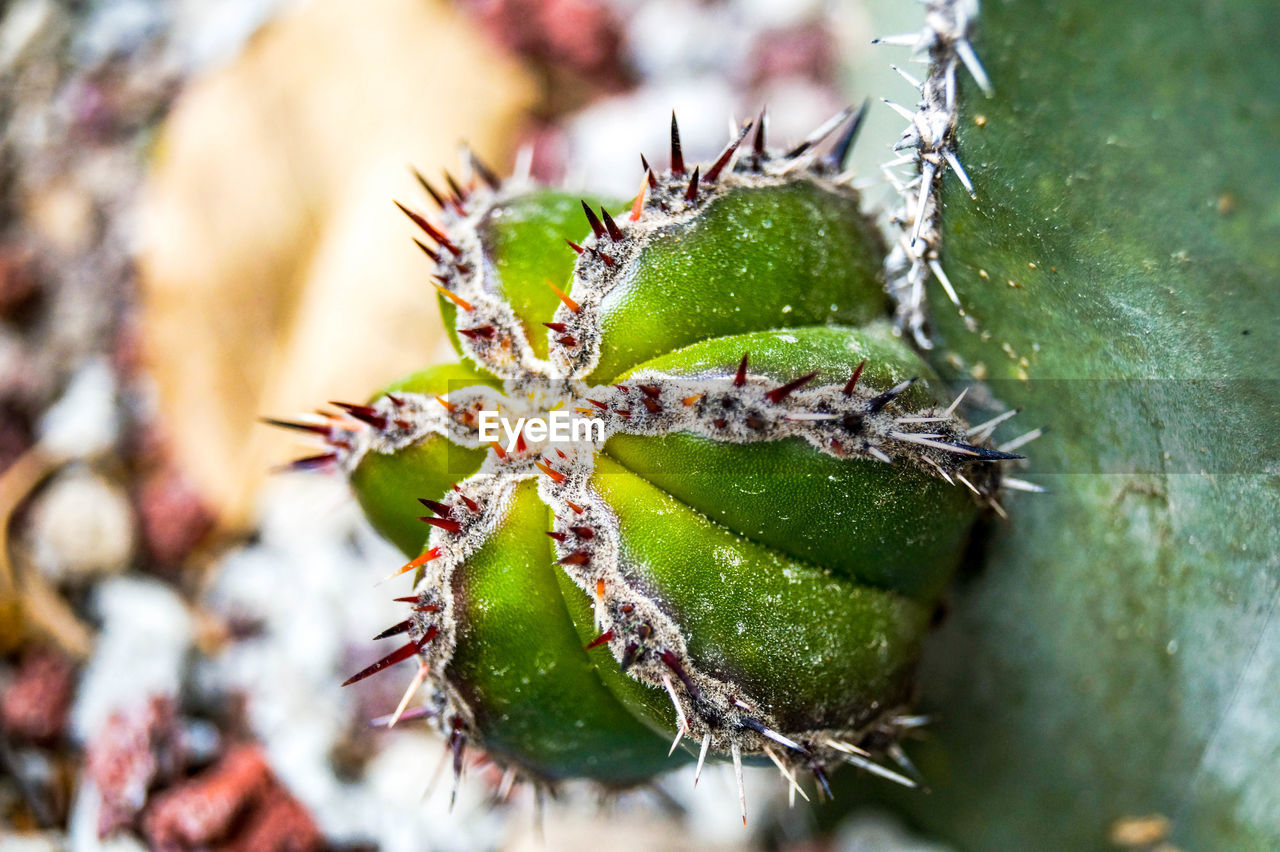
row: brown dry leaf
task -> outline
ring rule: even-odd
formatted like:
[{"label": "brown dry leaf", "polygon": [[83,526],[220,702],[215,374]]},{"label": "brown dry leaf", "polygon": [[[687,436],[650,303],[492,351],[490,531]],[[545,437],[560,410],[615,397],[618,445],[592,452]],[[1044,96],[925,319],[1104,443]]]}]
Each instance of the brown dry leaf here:
[{"label": "brown dry leaf", "polygon": [[535,94],[528,76],[443,2],[397,0],[368,4],[323,0],[302,5],[265,29],[233,64],[187,89],[166,126],[143,203],[141,265],[145,305],[144,336],[167,431],[179,462],[230,527],[245,521],[257,488],[270,466],[302,454],[296,440],[257,424],[258,415],[304,412],[329,399],[361,400],[388,379],[448,356],[428,278],[431,266],[410,243],[411,226],[392,205],[392,198],[420,200],[406,167],[412,163],[430,174],[456,167],[459,143],[465,139],[493,164],[507,163],[516,126]]}]

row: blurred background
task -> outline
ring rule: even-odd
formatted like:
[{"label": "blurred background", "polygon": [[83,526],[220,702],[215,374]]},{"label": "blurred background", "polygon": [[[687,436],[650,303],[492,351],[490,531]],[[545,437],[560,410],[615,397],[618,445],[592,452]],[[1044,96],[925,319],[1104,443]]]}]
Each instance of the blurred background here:
[{"label": "blurred background", "polygon": [[[642,177],[638,153],[664,164],[670,111],[678,112],[687,156],[705,159],[723,147],[730,124],[768,108],[772,140],[797,140],[836,111],[869,95],[911,96],[871,37],[919,27],[918,5],[848,0],[171,0],[10,0],[0,6],[0,849],[22,850],[167,848],[412,850],[453,849],[713,849],[926,849],[890,817],[844,804],[835,815],[787,808],[776,773],[749,773],[752,825],[741,828],[730,773],[712,772],[694,792],[688,772],[609,802],[571,785],[543,811],[540,840],[530,790],[494,805],[498,772],[473,766],[450,811],[448,782],[429,784],[443,752],[432,733],[408,723],[388,732],[367,725],[396,704],[402,681],[372,678],[344,691],[337,684],[378,655],[368,638],[394,619],[388,594],[371,586],[399,561],[362,523],[341,484],[321,476],[270,473],[302,448],[257,422],[336,399],[361,399],[385,380],[449,357],[422,258],[392,200],[421,201],[409,170],[455,169],[463,140],[502,172],[524,151],[537,178],[629,197]],[[886,196],[877,171],[902,121],[876,103],[855,156],[871,205]]]}]

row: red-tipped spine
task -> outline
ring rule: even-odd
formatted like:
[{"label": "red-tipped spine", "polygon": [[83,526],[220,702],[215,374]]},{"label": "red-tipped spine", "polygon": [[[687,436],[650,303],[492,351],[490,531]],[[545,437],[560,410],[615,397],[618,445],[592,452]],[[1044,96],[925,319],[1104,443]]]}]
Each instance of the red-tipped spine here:
[{"label": "red-tipped spine", "polygon": [[864,358],[855,369],[851,377],[842,389],[842,394],[846,396],[850,396],[856,387],[866,365],[867,361]]},{"label": "red-tipped spine", "polygon": [[478,513],[480,510],[480,505],[464,493],[456,483],[452,486],[452,490],[457,493],[468,509],[474,513]]},{"label": "red-tipped spine", "polygon": [[684,197],[686,202],[691,203],[695,202],[697,198],[699,185],[699,175],[700,167],[695,167],[686,191]]},{"label": "red-tipped spine", "polygon": [[329,403],[342,409],[352,417],[377,429],[384,430],[388,422],[387,418],[380,414],[372,407],[334,401]]},{"label": "red-tipped spine", "polygon": [[614,630],[610,629],[598,636],[585,646],[585,650],[592,650],[613,640],[615,636]]},{"label": "red-tipped spine", "polygon": [[705,175],[703,181],[709,184],[715,182],[722,171],[729,163],[737,149],[753,126],[754,122],[748,122],[742,129],[737,137],[729,143]]},{"label": "red-tipped spine", "polygon": [[415,655],[439,633],[438,628],[432,625],[420,639],[408,643],[392,652],[378,661],[362,670],[345,681],[342,686],[348,686],[366,678]]},{"label": "red-tipped spine", "polygon": [[451,507],[441,502],[424,498],[418,498],[420,503],[440,517],[451,517],[452,513]]},{"label": "red-tipped spine", "polygon": [[373,637],[374,641],[380,640],[404,633],[409,631],[413,625],[412,620],[406,619],[390,627]]},{"label": "red-tipped spine", "polygon": [[619,242],[623,240],[625,235],[612,217],[606,209],[602,207],[601,211],[606,231],[613,242]]},{"label": "red-tipped spine", "polygon": [[581,205],[588,222],[594,235],[598,240],[603,238],[605,234],[605,229],[599,218],[585,200],[581,200]]},{"label": "red-tipped spine", "polygon": [[457,257],[463,253],[460,248],[456,245],[440,230],[433,225],[424,217],[399,202],[395,201],[396,206],[420,228],[437,243],[445,248]]},{"label": "red-tipped spine", "polygon": [[820,373],[816,370],[784,384],[767,392],[766,397],[771,403],[779,403],[793,392],[814,379]]}]

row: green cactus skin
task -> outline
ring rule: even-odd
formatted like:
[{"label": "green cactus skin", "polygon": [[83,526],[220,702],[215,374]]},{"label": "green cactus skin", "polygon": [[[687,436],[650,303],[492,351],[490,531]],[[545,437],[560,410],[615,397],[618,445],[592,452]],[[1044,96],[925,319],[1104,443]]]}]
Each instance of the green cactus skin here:
[{"label": "green cactus skin", "polygon": [[[1135,817],[1168,833],[1148,848],[1267,850],[1280,849],[1280,616],[1280,567],[1276,545],[1280,324],[1280,172],[1273,142],[1280,134],[1280,6],[1267,0],[1214,3],[1184,0],[1154,6],[1086,0],[984,0],[975,38],[995,92],[989,98],[959,74],[958,113],[947,136],[970,171],[977,199],[954,176],[937,174],[932,249],[959,306],[938,279],[927,284],[939,370],[983,372],[993,394],[1053,429],[1036,447],[1038,478],[1052,493],[1021,505],[1016,524],[998,527],[986,546],[982,570],[959,588],[951,615],[923,656],[920,708],[943,716],[913,755],[934,790],[930,797],[897,796],[883,784],[855,793],[890,798],[916,825],[964,849],[1115,849],[1118,826]],[[931,80],[945,80],[945,57],[932,52]],[[902,316],[924,304],[903,299]]]},{"label": "green cactus skin", "polygon": [[[826,784],[826,770],[842,761],[913,787],[917,782],[896,738],[921,720],[909,712],[920,645],[975,519],[996,501],[1001,462],[1020,457],[990,445],[996,421],[969,428],[932,371],[888,325],[881,240],[840,170],[861,119],[851,109],[785,155],[766,148],[763,123],[742,130],[713,164],[686,169],[673,117],[671,168],[660,176],[650,171],[635,203],[596,210],[585,202],[587,236],[562,192],[494,180],[486,168],[461,194],[440,195],[442,225],[405,208],[428,237],[447,324],[464,364],[426,370],[309,429],[325,434],[333,453],[303,462],[343,469],[371,522],[411,558],[399,573],[415,572],[408,619],[383,633],[410,641],[348,682],[416,656],[422,665],[393,722],[424,687],[427,700],[411,714],[430,717],[455,749],[455,773],[470,746],[537,784],[587,777],[613,787],[632,785],[685,760],[773,761],[796,790],[799,770]],[[480,411],[499,411],[510,420],[561,409],[596,418],[603,430],[589,440],[488,445],[477,431]],[[888,754],[903,771],[879,763]]]}]

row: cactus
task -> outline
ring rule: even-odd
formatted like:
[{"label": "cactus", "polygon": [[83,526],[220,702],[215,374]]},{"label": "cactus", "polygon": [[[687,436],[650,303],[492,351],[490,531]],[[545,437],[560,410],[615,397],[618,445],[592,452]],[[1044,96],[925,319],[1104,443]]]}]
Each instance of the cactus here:
[{"label": "cactus", "polygon": [[[923,31],[885,40],[929,55],[919,94],[892,168],[907,167],[885,252],[839,170],[858,123],[848,116],[782,156],[763,147],[763,121],[744,131],[707,170],[688,172],[674,143],[671,169],[646,175],[635,205],[591,204],[584,239],[569,215],[577,199],[508,183],[436,195],[446,231],[419,217],[439,264],[442,304],[463,364],[423,372],[314,429],[333,446],[304,464],[344,468],[372,521],[412,556],[414,616],[394,629],[415,638],[387,661],[421,656],[432,695],[423,708],[461,753],[468,741],[538,783],[577,775],[625,786],[670,766],[653,732],[675,732],[689,759],[773,759],[791,785],[842,760],[913,787],[918,776],[897,741],[920,718],[910,711],[918,650],[974,521],[1004,487],[1036,488],[997,469],[1033,432],[993,449],[995,422],[969,428],[922,356],[948,381],[987,380],[978,396],[1024,406],[1033,421],[1056,427],[1036,457],[1054,491],[978,542],[975,565],[921,665],[922,707],[943,719],[912,753],[935,796],[866,784],[858,794],[892,801],[926,828],[971,848],[1094,847],[1142,836],[1202,848],[1274,848],[1280,841],[1280,801],[1265,769],[1277,761],[1276,619],[1274,436],[1277,292],[1276,164],[1256,142],[1276,132],[1278,56],[1266,40],[1280,28],[1274,4],[1178,2],[1160,9],[1077,0],[1047,6],[1016,0],[930,0]],[[504,400],[533,412],[562,400],[608,421],[604,440],[532,456],[479,445],[469,418]],[[427,548],[403,494],[436,493]],[[549,676],[503,684],[516,660]],[[895,322],[891,333],[876,271],[881,262]],[[567,238],[577,258],[550,249]],[[558,561],[550,576],[526,570]]]},{"label": "cactus", "polygon": [[[715,161],[689,168],[672,117],[670,167],[659,174],[645,164],[639,193],[630,203],[588,202],[518,179],[502,181],[472,157],[466,182],[446,176],[447,191],[418,176],[439,209],[438,219],[401,207],[424,235],[445,322],[462,362],[424,370],[320,422],[281,423],[322,435],[329,450],[298,465],[341,469],[373,524],[410,558],[396,573],[414,575],[405,618],[378,637],[408,640],[347,683],[415,658],[420,667],[389,724],[412,715],[430,718],[453,747],[455,776],[474,747],[515,775],[542,785],[583,776],[617,788],[641,782],[686,760],[748,762],[771,761],[801,796],[800,772],[826,785],[829,768],[844,762],[910,787],[919,782],[898,738],[922,722],[911,710],[914,671],[922,642],[975,520],[986,508],[1000,510],[1001,463],[1021,457],[991,442],[1006,413],[972,427],[930,367],[892,330],[883,279],[885,249],[842,168],[863,113],[847,109],[786,152],[767,147],[764,116],[741,127]],[[556,437],[545,428],[552,412],[572,413],[585,434]],[[506,432],[488,431],[499,413]]]},{"label": "cactus", "polygon": [[[974,200],[958,174],[937,175],[935,258],[947,279],[924,278],[928,302],[900,300],[905,316],[929,306],[931,358],[946,376],[982,375],[994,396],[1053,429],[1035,447],[1036,479],[1052,493],[1021,503],[1012,524],[997,527],[921,667],[922,708],[941,718],[912,753],[934,794],[893,799],[920,826],[966,848],[1113,848],[1138,836],[1188,849],[1274,849],[1280,846],[1280,711],[1276,536],[1277,319],[1280,315],[1277,139],[1280,9],[1268,2],[1128,4],[1081,0],[1054,3],[984,0],[973,39],[994,90],[990,97],[960,74],[954,144],[978,198]],[[892,792],[870,786],[862,794],[884,798]],[[912,33],[911,45],[937,45]]]}]

